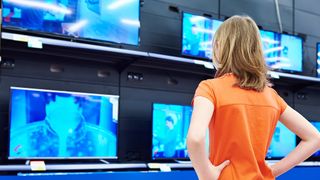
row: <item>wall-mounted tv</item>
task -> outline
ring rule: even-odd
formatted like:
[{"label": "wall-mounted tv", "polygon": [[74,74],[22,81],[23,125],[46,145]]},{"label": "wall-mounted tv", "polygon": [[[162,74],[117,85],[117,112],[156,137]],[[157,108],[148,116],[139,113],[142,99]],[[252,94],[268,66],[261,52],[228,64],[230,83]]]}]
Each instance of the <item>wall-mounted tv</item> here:
[{"label": "wall-mounted tv", "polygon": [[316,57],[317,55],[317,76],[320,77],[320,43],[317,43],[317,50],[316,53],[317,51]]},{"label": "wall-mounted tv", "polygon": [[[154,103],[153,106],[152,120],[153,124],[152,131],[153,134],[152,139],[152,159],[177,159],[175,160],[184,159],[189,159],[186,142],[187,135],[191,119],[192,113],[192,108],[191,106],[171,104],[166,104]],[[207,130],[206,143],[207,154],[209,150],[209,135]]]},{"label": "wall-mounted tv", "polygon": [[[311,121],[312,125],[319,131],[320,131],[320,121]],[[311,158],[313,158],[314,160],[314,158],[318,160],[320,160],[320,151],[317,151],[317,152],[313,154]]]},{"label": "wall-mounted tv", "polygon": [[188,14],[190,13],[183,13],[182,32],[182,55],[187,56],[203,59],[207,59],[208,60],[212,59],[212,41],[215,33],[218,28],[222,23],[222,21],[216,20],[211,19],[203,16]]},{"label": "wall-mounted tv", "polygon": [[78,92],[60,91],[44,89],[37,89],[17,87],[11,87],[10,116],[10,132],[9,159],[92,159],[101,158],[112,159],[117,158],[117,137],[118,115],[118,101],[119,97],[115,95],[110,95],[83,93]]},{"label": "wall-mounted tv", "polygon": [[302,38],[294,35],[282,34],[270,31],[260,30],[260,33],[262,41],[263,50],[266,62],[269,68],[273,70],[280,70],[292,72],[303,72],[303,47],[302,42],[303,44]]},{"label": "wall-mounted tv", "polygon": [[135,45],[139,44],[139,27],[140,29],[139,12],[140,4],[139,0],[54,0],[3,0],[3,8],[2,13],[3,21],[2,25],[4,29],[18,30],[24,32],[31,32],[40,34],[53,35],[75,39],[86,40],[92,40],[102,42],[108,42]]},{"label": "wall-mounted tv", "polygon": [[296,146],[296,135],[287,128],[280,122],[278,122],[276,126],[272,140],[266,156],[267,159],[279,159],[284,157],[293,150]]}]

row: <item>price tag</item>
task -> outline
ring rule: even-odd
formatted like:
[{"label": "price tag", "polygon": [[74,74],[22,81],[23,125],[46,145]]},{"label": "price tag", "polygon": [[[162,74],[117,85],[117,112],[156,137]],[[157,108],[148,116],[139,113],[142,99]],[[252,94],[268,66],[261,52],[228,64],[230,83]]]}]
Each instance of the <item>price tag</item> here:
[{"label": "price tag", "polygon": [[160,171],[163,172],[171,172],[171,168],[166,164],[161,164],[160,167]]},{"label": "price tag", "polygon": [[43,161],[30,161],[30,166],[32,171],[45,171],[46,169],[45,162]]},{"label": "price tag", "polygon": [[42,49],[43,47],[43,45],[41,41],[39,40],[41,39],[35,38],[29,38],[28,43],[28,47],[31,48],[35,48]]}]

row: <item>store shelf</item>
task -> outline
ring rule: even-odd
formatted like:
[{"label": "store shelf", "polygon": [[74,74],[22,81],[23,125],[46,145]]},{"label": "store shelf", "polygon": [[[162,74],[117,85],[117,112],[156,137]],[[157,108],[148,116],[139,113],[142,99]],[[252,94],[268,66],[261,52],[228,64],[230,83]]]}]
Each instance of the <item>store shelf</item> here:
[{"label": "store shelf", "polygon": [[68,47],[84,49],[94,50],[110,52],[123,54],[127,54],[137,56],[148,56],[148,53],[146,52],[116,48],[98,45],[86,44],[88,43],[75,42],[64,40],[34,36],[18,34],[12,33],[2,32],[2,39],[24,42],[28,43],[28,46],[30,46],[34,48],[39,48],[41,49],[42,44],[52,45],[57,46],[64,47]]},{"label": "store shelf", "polygon": [[[206,61],[198,59],[188,58],[168,55],[155,53],[124,49],[104,46],[100,45],[94,45],[85,43],[68,41],[67,40],[63,40],[26,35],[19,34],[6,32],[2,32],[2,38],[8,40],[23,42],[30,44],[34,44],[38,45],[40,43],[41,45],[44,44],[63,47],[68,47],[84,49],[95,50],[99,51],[110,52],[118,54],[123,54],[135,56],[145,57],[151,59],[149,60],[158,59],[172,61],[187,63],[194,64],[201,66],[208,69],[214,69],[214,68],[211,62]],[[320,82],[320,78],[313,77],[293,74],[281,72],[269,71],[268,74],[274,79],[280,79],[278,80],[287,79],[294,79],[306,82],[316,82],[316,83]],[[298,81],[294,83],[299,83]],[[43,46],[39,46],[38,48]]]},{"label": "store shelf", "polygon": [[312,77],[308,76],[298,75],[288,73],[278,72],[273,71],[269,71],[268,73],[271,77],[275,79],[288,78],[294,79],[307,81],[320,82],[320,78]]},{"label": "store shelf", "polygon": [[[138,169],[144,169],[148,166],[144,163],[138,163],[124,164],[126,163],[120,164],[104,164],[100,163],[98,164],[49,164],[45,165],[46,169],[46,171],[56,171],[81,170],[119,170]],[[31,166],[29,165],[0,165],[0,172],[3,171],[5,172],[10,171],[31,171]]]}]

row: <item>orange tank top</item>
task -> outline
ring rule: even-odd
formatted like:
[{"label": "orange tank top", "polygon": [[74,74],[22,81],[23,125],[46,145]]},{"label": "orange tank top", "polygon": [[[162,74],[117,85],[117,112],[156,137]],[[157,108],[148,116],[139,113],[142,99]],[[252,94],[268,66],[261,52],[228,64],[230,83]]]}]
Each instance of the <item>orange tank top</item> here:
[{"label": "orange tank top", "polygon": [[278,119],[287,106],[286,102],[271,88],[267,87],[261,92],[242,89],[235,85],[237,78],[230,73],[219,78],[202,81],[199,85],[195,93],[195,97],[200,96],[204,97],[211,101],[214,105],[214,112],[209,125],[209,144],[209,160],[216,166],[227,160],[232,162],[222,172],[219,179],[224,180],[270,180],[275,178],[272,174],[271,170],[266,164],[265,159]]}]

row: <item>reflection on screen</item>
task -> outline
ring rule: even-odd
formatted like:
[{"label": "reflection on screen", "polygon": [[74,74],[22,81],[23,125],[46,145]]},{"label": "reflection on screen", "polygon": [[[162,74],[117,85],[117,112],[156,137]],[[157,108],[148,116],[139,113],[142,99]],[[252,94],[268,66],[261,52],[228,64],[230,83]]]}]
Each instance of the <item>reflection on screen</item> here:
[{"label": "reflection on screen", "polygon": [[299,37],[291,35],[277,33],[269,31],[260,30],[260,35],[261,35],[264,54],[267,65],[272,69],[277,69],[284,70],[302,72],[302,39]]},{"label": "reflection on screen", "polygon": [[[320,131],[320,121],[316,122],[318,121],[313,121],[311,122],[314,127],[316,127],[317,130]],[[320,151],[318,151],[311,156],[315,157],[320,157]]]},{"label": "reflection on screen", "polygon": [[[181,159],[188,158],[187,148],[186,143],[187,133],[189,128],[192,112],[192,107],[190,106],[175,105],[169,104],[158,104],[154,103],[153,106],[153,137],[152,144],[153,142],[152,155],[153,159],[165,158],[174,159]],[[208,152],[209,144],[209,137],[207,131],[206,142],[207,153]]]},{"label": "reflection on screen", "polygon": [[317,46],[317,72],[319,78],[320,76],[320,43],[318,43]]},{"label": "reflection on screen", "polygon": [[3,11],[2,15],[3,19],[3,26],[6,27],[17,28],[23,30],[29,30],[54,34],[97,40],[128,44],[137,45],[139,40],[139,29],[140,25],[139,18],[139,0],[85,0],[3,0]]},{"label": "reflection on screen", "polygon": [[10,135],[10,145],[9,158],[25,159],[28,158],[93,158],[101,157],[116,158],[118,113],[118,96],[81,93],[60,91],[21,88],[11,87]]},{"label": "reflection on screen", "polygon": [[288,129],[280,122],[278,122],[276,127],[274,133],[270,146],[267,153],[267,158],[280,158],[284,157],[293,150],[296,146],[296,135],[293,133]]},{"label": "reflection on screen", "polygon": [[221,21],[215,20],[210,19],[202,16],[198,16],[186,13],[184,13],[183,16],[183,32],[182,37],[183,35],[182,44],[182,54],[185,55],[201,58],[210,59],[212,58],[212,42],[214,35],[215,32],[222,23]]}]

